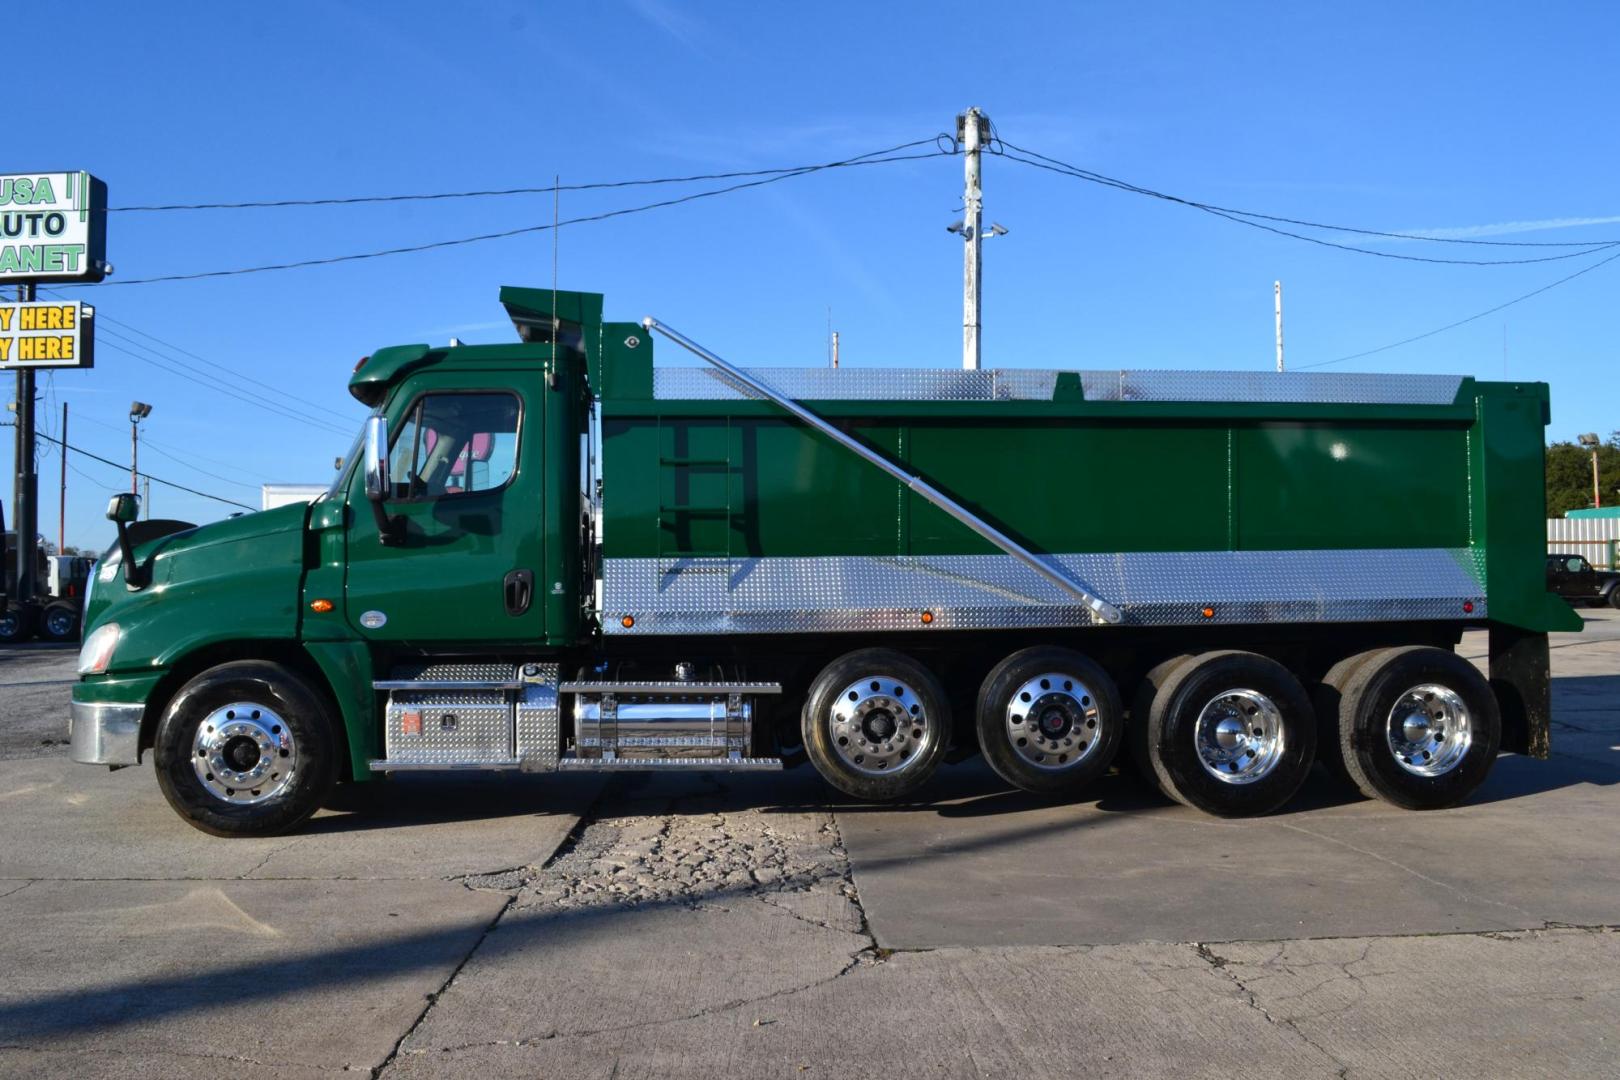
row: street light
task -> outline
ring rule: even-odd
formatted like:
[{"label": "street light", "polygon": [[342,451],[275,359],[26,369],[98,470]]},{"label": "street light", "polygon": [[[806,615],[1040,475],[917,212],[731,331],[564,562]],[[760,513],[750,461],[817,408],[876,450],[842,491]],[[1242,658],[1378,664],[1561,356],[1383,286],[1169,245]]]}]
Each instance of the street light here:
[{"label": "street light", "polygon": [[149,404],[138,401],[132,401],[130,408],[129,417],[131,425],[131,493],[139,496],[138,475],[138,423],[150,415],[153,407]]},{"label": "street light", "polygon": [[1592,460],[1594,508],[1601,508],[1598,451],[1601,445],[1601,441],[1596,433],[1585,433],[1577,436],[1579,444],[1590,451]]}]

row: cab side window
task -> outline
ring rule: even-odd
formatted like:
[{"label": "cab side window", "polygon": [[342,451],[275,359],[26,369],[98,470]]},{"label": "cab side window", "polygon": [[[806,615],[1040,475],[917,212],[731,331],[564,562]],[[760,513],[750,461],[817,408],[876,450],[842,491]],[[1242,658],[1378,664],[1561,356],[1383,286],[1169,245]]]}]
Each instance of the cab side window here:
[{"label": "cab side window", "polygon": [[494,490],[504,486],[515,472],[520,403],[511,393],[432,393],[419,398],[399,426],[389,456],[390,497],[399,500],[433,499]]}]

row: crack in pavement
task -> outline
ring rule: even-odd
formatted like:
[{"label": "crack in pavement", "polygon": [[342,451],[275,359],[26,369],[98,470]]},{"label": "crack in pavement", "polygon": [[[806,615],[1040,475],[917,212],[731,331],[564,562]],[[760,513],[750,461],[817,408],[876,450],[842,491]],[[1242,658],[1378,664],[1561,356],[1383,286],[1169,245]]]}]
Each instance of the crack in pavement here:
[{"label": "crack in pavement", "polygon": [[304,841],[308,837],[299,836],[291,839],[286,843],[275,847],[268,853],[254,866],[238,876],[238,880],[248,880],[255,873],[266,865],[271,859]]},{"label": "crack in pavement", "polygon": [[[374,1075],[380,1075],[401,1058],[495,1046],[530,1046],[561,1039],[579,1039],[688,1022],[755,1007],[824,987],[860,969],[884,963],[896,952],[878,945],[862,905],[836,817],[828,813],[806,814],[782,824],[752,808],[732,808],[724,799],[728,789],[715,781],[710,789],[671,796],[656,812],[635,814],[636,800],[625,800],[607,815],[584,814],[564,844],[540,867],[520,866],[486,875],[463,875],[456,879],[466,887],[506,891],[510,897],[484,935],[424,1009]],[[675,907],[695,911],[732,912],[731,900],[753,900],[805,925],[861,941],[835,972],[764,992],[715,1002],[676,1015],[584,1028],[558,1028],[515,1037],[405,1048],[497,924],[511,912],[626,911],[649,906]],[[798,909],[794,899],[829,905],[825,918]],[[839,910],[850,917],[839,925]]]},{"label": "crack in pavement", "polygon": [[35,884],[38,879],[29,879],[22,882],[13,888],[0,893],[0,899],[14,895]]},{"label": "crack in pavement", "polygon": [[1195,954],[1214,971],[1228,980],[1235,986],[1246,1005],[1260,1014],[1267,1023],[1289,1032],[1319,1053],[1331,1063],[1339,1080],[1348,1080],[1350,1067],[1296,1025],[1292,1019],[1277,1017],[1261,1004],[1257,996],[1230,967],[1231,961],[1216,953],[1207,943],[1193,943],[1192,947]]}]

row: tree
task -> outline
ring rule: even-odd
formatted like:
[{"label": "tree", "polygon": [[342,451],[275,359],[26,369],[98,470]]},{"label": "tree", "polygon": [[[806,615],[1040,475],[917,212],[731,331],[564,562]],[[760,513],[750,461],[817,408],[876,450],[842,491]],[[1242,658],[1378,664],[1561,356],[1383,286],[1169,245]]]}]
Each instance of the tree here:
[{"label": "tree", "polygon": [[[1562,517],[1567,510],[1592,508],[1593,502],[1591,453],[1576,443],[1558,440],[1546,449],[1546,511],[1549,518]],[[1615,489],[1620,483],[1620,430],[1612,433],[1609,442],[1598,450],[1600,481],[1605,505],[1620,505],[1620,495]]]}]

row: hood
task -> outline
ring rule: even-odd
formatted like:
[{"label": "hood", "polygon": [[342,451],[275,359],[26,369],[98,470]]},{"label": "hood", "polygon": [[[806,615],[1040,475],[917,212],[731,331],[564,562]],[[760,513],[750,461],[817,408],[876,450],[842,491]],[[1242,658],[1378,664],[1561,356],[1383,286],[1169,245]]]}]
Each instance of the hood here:
[{"label": "hood", "polygon": [[136,545],[134,551],[137,559],[143,562],[155,558],[159,562],[183,552],[224,544],[232,544],[286,532],[301,532],[304,527],[310,504],[296,503],[268,510],[249,513],[177,532]]},{"label": "hood", "polygon": [[134,543],[134,559],[146,569],[146,586],[130,591],[116,545],[98,565],[83,622],[86,633],[105,619],[121,621],[140,616],[150,606],[162,602],[172,608],[178,596],[212,588],[225,596],[251,579],[261,579],[266,575],[289,578],[293,584],[286,603],[296,603],[296,582],[302,568],[304,527],[310,504],[293,504],[188,529]]}]

